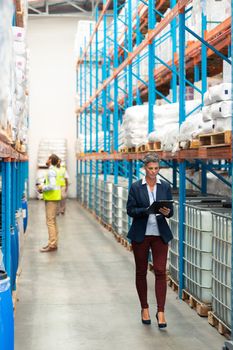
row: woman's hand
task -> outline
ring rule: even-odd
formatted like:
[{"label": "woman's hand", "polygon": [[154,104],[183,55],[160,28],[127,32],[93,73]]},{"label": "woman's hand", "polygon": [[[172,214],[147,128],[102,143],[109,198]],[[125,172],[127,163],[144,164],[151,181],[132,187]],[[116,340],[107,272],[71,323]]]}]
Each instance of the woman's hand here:
[{"label": "woman's hand", "polygon": [[162,207],[164,208],[160,208],[159,211],[160,212],[165,216],[168,216],[170,212],[170,209],[166,207]]}]

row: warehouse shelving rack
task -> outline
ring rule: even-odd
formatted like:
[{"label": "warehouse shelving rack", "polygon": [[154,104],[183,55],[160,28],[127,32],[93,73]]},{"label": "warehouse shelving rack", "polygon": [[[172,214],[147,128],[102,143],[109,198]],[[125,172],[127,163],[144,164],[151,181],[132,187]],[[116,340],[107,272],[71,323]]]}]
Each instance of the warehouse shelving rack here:
[{"label": "warehouse shelving rack", "polygon": [[[27,196],[28,184],[28,158],[27,154],[17,151],[10,145],[0,140],[0,171],[1,193],[0,229],[0,250],[2,251],[3,259],[3,263],[8,276],[12,278],[12,253],[11,249],[12,245],[12,229],[17,230],[16,213],[21,211],[23,211],[23,199]],[[21,0],[17,0],[14,2],[15,6],[15,10],[11,25],[24,27],[25,19],[25,12],[23,8],[23,4]],[[11,282],[11,289],[16,290],[16,285]]]},{"label": "warehouse shelving rack", "polygon": [[[143,157],[144,153],[119,153],[118,125],[123,112],[128,107],[147,99],[149,111],[148,132],[153,131],[153,106],[158,96],[167,100],[166,95],[170,87],[172,91],[172,102],[177,102],[177,82],[179,82],[179,106],[180,124],[186,119],[185,106],[185,89],[187,84],[199,92],[202,99],[207,87],[208,60],[215,62],[214,69],[208,73],[214,75],[220,72],[221,68],[220,61],[224,60],[231,64],[228,57],[231,40],[231,18],[227,19],[208,32],[206,31],[207,21],[206,16],[202,13],[202,36],[197,35],[186,26],[186,20],[190,10],[190,0],[170,1],[171,11],[164,17],[158,7],[168,3],[162,0],[154,6],[155,2],[151,0],[145,1],[137,0],[137,11],[132,9],[132,0],[128,0],[127,22],[122,33],[118,37],[117,33],[118,25],[122,20],[119,16],[120,7],[114,1],[113,18],[113,38],[111,42],[107,30],[107,18],[106,11],[111,1],[105,1],[103,10],[100,16],[96,15],[96,26],[93,30],[91,37],[77,64],[78,72],[82,72],[81,65],[85,65],[86,58],[91,46],[95,44],[96,50],[96,57],[92,60],[98,65],[102,63],[102,77],[101,81],[97,78],[90,98],[82,101],[78,110],[80,129],[82,119],[86,120],[88,110],[95,105],[95,110],[98,115],[101,110],[102,122],[102,128],[105,133],[105,145],[101,154],[96,146],[96,152],[86,153],[86,147],[83,154],[78,154],[77,159],[80,173],[87,174],[82,172],[82,163],[89,161],[104,162],[104,179],[107,180],[108,162],[114,162],[114,183],[118,184],[119,164],[126,161],[130,187],[134,171],[138,167],[138,163]],[[231,172],[232,149],[231,145],[219,148],[205,148],[181,150],[174,153],[161,151],[157,152],[161,159],[172,161],[174,178],[178,162],[179,178],[179,203],[184,203],[186,195],[185,187],[186,169],[188,161],[196,160],[202,172],[202,180],[201,191],[206,194],[207,184],[207,169],[215,174],[211,160],[228,160],[228,170]],[[171,28],[172,48],[172,57],[167,63],[156,56],[157,35],[170,24]],[[183,268],[184,206],[181,206],[179,221],[180,242],[179,291],[181,297],[183,286]],[[139,54],[148,47],[148,78],[142,79],[138,68],[142,58]],[[113,124],[113,144],[112,149],[107,147],[106,128]],[[101,21],[103,21],[104,47],[99,46],[98,33]],[[186,47],[185,35],[187,31],[195,37],[196,41],[189,43]],[[201,79],[202,85],[201,89],[196,87],[194,83]],[[178,27],[179,39],[179,54],[177,50],[177,31]],[[125,80],[124,88],[118,85],[120,80]],[[109,87],[113,88],[113,99],[109,93]],[[142,39],[142,31],[148,32],[146,37]],[[135,66],[137,67],[137,75],[132,71]],[[155,66],[155,62],[162,63],[160,67]],[[99,125],[97,117],[96,130],[98,130]],[[136,77],[137,82],[133,87],[133,81]],[[114,67],[109,70],[109,62]],[[109,40],[111,44],[110,51],[108,49]],[[83,84],[80,78],[79,87]],[[158,21],[158,16],[163,18]],[[118,95],[123,91],[123,96]]]},{"label": "warehouse shelving rack", "polygon": [[[26,183],[28,180],[28,160],[27,156],[19,153],[14,150],[8,145],[1,142],[0,145],[0,159],[2,192],[1,215],[1,239],[3,258],[3,262],[8,276],[11,276],[12,271],[11,266],[12,262],[11,257],[11,227],[16,228],[16,221],[15,216],[17,211],[22,210],[22,199],[25,194],[26,188]],[[16,286],[12,286],[13,289]]]}]

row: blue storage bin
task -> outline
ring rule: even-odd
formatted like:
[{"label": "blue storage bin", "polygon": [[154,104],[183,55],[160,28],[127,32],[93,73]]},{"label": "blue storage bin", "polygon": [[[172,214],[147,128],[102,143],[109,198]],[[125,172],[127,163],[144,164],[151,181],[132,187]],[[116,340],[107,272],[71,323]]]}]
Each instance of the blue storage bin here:
[{"label": "blue storage bin", "polygon": [[22,202],[23,218],[23,223],[24,233],[26,232],[28,220],[28,206],[27,199],[24,197],[23,196]]},{"label": "blue storage bin", "polygon": [[7,275],[4,271],[0,271],[0,349],[9,350],[14,350],[14,327],[13,306],[10,286],[10,280],[7,276]]}]

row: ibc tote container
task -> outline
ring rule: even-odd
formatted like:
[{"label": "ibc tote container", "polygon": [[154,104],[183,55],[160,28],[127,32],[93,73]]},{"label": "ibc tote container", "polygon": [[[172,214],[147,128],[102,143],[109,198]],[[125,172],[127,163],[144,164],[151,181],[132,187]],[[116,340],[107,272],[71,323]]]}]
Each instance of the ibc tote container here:
[{"label": "ibc tote container", "polygon": [[95,201],[95,212],[98,217],[101,217],[101,183],[104,182],[100,179],[99,179],[97,180],[96,181]]},{"label": "ibc tote container", "polygon": [[84,175],[84,195],[83,202],[86,207],[88,207],[89,199],[89,193],[90,185],[89,187],[90,181],[89,175]]},{"label": "ibc tote container", "polygon": [[[211,303],[211,276],[212,246],[212,217],[210,211],[211,207],[222,207],[222,202],[212,202],[217,198],[206,198],[204,203],[202,202],[203,198],[189,198],[187,203],[185,205],[185,226],[184,249],[184,288],[201,301],[205,303]],[[169,270],[172,279],[174,279],[178,284],[179,278],[179,238],[178,231],[179,227],[178,223],[179,217],[179,202],[174,202],[174,216],[169,219],[170,224],[174,237],[170,244],[169,257],[170,257]],[[205,202],[209,200],[211,202]]]},{"label": "ibc tote container", "polygon": [[213,234],[213,243],[212,266],[212,311],[227,327],[227,328],[231,329],[231,270],[232,266],[231,262],[232,232],[232,224],[231,211],[222,210],[222,213],[216,212],[212,212]]},{"label": "ibc tote container", "polygon": [[201,301],[205,303],[211,303],[211,289],[212,273],[211,269],[212,257],[212,223],[211,212],[207,209],[202,207],[186,204],[186,215],[184,249],[184,288]]},{"label": "ibc tote container", "polygon": [[125,221],[126,215],[127,217],[126,210],[126,204],[128,193],[128,189],[122,186],[116,185],[113,188],[113,202],[112,209],[113,223],[113,227],[116,232],[121,235],[123,234],[123,221]]},{"label": "ibc tote container", "polygon": [[109,182],[105,182],[103,188],[103,193],[102,191],[103,199],[103,209],[102,218],[104,222],[108,224],[112,224],[112,205],[113,187],[113,183]]}]

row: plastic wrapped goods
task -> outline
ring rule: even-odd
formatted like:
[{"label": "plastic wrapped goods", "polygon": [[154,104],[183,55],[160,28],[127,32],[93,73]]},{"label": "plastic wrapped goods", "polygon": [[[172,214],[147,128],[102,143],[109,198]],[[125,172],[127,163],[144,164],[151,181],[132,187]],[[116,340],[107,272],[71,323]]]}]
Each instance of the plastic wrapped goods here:
[{"label": "plastic wrapped goods", "polygon": [[23,27],[19,27],[13,26],[12,28],[13,36],[13,40],[16,41],[24,42],[25,40],[25,29]]},{"label": "plastic wrapped goods", "polygon": [[232,117],[230,116],[231,117],[223,118],[218,118],[213,121],[214,127],[214,131],[219,132],[225,131],[228,130],[232,130]]},{"label": "plastic wrapped goods", "polygon": [[209,90],[207,90],[204,94],[204,105],[207,106],[212,104],[213,102],[210,95]]},{"label": "plastic wrapped goods", "polygon": [[217,119],[218,118],[227,118],[232,116],[232,112],[233,102],[229,100],[230,101],[223,101],[216,103],[212,104],[211,107],[211,116],[213,120]]},{"label": "plastic wrapped goods", "polygon": [[185,121],[181,124],[179,134],[179,141],[186,141],[191,140],[194,138],[193,135],[196,135],[197,132],[199,132],[203,123],[202,120],[202,113],[196,113],[187,117]]},{"label": "plastic wrapped goods", "polygon": [[151,132],[148,136],[148,142],[155,142],[160,141],[160,138],[157,131],[155,131]]},{"label": "plastic wrapped goods", "polygon": [[208,121],[212,120],[211,111],[211,105],[207,105],[209,106],[203,106],[202,111],[203,120],[204,122],[208,122]]},{"label": "plastic wrapped goods", "polygon": [[230,100],[232,100],[232,84],[230,83],[221,83],[223,84],[216,85],[209,88],[209,91],[211,99],[214,102]]},{"label": "plastic wrapped goods", "polygon": [[201,134],[207,134],[213,132],[213,122],[212,120],[207,122],[202,122],[201,126],[200,131],[198,134],[198,135]]},{"label": "plastic wrapped goods", "polygon": [[177,123],[178,124],[169,125],[164,135],[162,142],[162,149],[166,151],[173,151],[178,141],[179,133],[179,124]]},{"label": "plastic wrapped goods", "polygon": [[137,105],[139,106],[134,106],[126,109],[125,114],[123,118],[122,128],[124,137],[123,138],[123,142],[125,146],[130,147],[137,146],[139,145],[147,142],[148,126],[148,105]]}]

